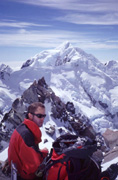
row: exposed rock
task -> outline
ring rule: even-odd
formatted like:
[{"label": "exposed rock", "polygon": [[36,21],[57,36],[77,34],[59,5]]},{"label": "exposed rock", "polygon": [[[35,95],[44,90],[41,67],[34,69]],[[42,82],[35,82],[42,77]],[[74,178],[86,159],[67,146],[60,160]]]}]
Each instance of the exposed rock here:
[{"label": "exposed rock", "polygon": [[107,104],[100,101],[98,101],[101,106],[105,109],[109,107],[108,106]]},{"label": "exposed rock", "polygon": [[22,99],[18,98],[13,102],[12,107],[12,108],[15,112],[20,113],[22,113],[26,111],[26,107],[24,103],[24,100],[21,98]]},{"label": "exposed rock", "polygon": [[104,157],[102,151],[98,149],[98,150],[94,152],[92,158],[93,156],[93,160],[94,158],[96,162],[100,165]]},{"label": "exposed rock", "polygon": [[55,66],[59,66],[66,63],[71,61],[71,59],[67,56],[69,55],[65,55],[65,56],[62,60],[61,56],[58,56],[56,62],[55,61]]},{"label": "exposed rock", "polygon": [[[1,145],[1,142],[0,142],[0,152],[1,152],[1,150],[3,149],[3,146]],[[0,140],[1,141],[1,140]]]},{"label": "exposed rock", "polygon": [[118,147],[114,147],[114,148],[104,155],[104,159],[103,163],[109,162],[110,161],[118,157]]},{"label": "exposed rock", "polygon": [[[31,102],[32,103],[38,101],[45,103],[50,103],[51,107],[51,116],[56,120],[54,121],[68,122],[68,125],[67,123],[66,128],[70,131],[75,131],[76,134],[83,136],[87,136],[93,138],[91,139],[95,139],[96,135],[96,133],[91,125],[90,126],[89,120],[86,116],[80,113],[76,114],[74,104],[71,102],[67,102],[67,104],[64,104],[59,97],[58,98],[49,86],[47,85],[44,78],[42,78],[37,81],[39,82],[34,81],[34,82],[27,90],[26,89],[21,97],[22,98],[18,98],[13,102],[11,110],[6,114],[5,115],[2,121],[2,123],[5,123],[6,125],[5,132],[6,130],[6,137],[10,137],[11,134],[16,127],[23,121],[26,116],[27,108]],[[46,132],[52,136],[55,132],[55,127],[51,125],[49,126],[51,127],[46,127]],[[58,129],[61,135],[62,131]]]},{"label": "exposed rock", "polygon": [[107,129],[103,135],[104,138],[108,147],[111,149],[112,149],[117,146],[118,146],[118,131],[114,131],[109,129]]},{"label": "exposed rock", "polygon": [[64,128],[58,128],[58,130],[60,134],[64,132],[66,132],[62,129]]},{"label": "exposed rock", "polygon": [[66,106],[67,111],[73,113],[71,114],[75,114],[75,108],[73,103],[72,102],[68,102],[67,101]]},{"label": "exposed rock", "polygon": [[3,64],[1,64],[0,67],[0,79],[4,79],[3,80],[7,78],[8,79],[10,75],[13,70],[7,65]]},{"label": "exposed rock", "polygon": [[45,128],[46,133],[50,135],[51,136],[53,136],[55,132],[55,126],[49,125],[50,126]]},{"label": "exposed rock", "polygon": [[84,129],[85,130],[80,131],[80,135],[85,136],[87,136],[91,138],[91,139],[95,139],[96,135],[96,134],[92,126],[90,125],[88,126]]},{"label": "exposed rock", "polygon": [[44,139],[44,143],[48,142],[48,140],[46,139]]},{"label": "exposed rock", "polygon": [[26,90],[24,92],[22,96],[23,99],[25,103],[26,103],[30,104],[34,102],[38,102],[39,100],[37,92],[37,84],[35,80],[34,83]]},{"label": "exposed rock", "polygon": [[22,65],[21,69],[22,69],[31,65],[34,61],[35,60],[31,60],[29,59]]}]

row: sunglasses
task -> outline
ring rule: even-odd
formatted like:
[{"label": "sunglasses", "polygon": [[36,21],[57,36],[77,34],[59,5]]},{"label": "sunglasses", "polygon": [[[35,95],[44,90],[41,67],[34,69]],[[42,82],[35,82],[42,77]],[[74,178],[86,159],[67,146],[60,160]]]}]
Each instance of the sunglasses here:
[{"label": "sunglasses", "polygon": [[46,116],[46,114],[40,114],[30,113],[33,115],[37,116],[39,118],[45,118]]}]

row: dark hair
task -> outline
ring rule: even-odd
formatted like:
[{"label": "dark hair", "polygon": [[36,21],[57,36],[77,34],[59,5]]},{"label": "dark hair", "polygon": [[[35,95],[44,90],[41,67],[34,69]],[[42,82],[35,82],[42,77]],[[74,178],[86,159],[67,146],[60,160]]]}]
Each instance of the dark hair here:
[{"label": "dark hair", "polygon": [[45,108],[44,104],[40,102],[35,102],[31,104],[30,104],[28,108],[28,113],[34,113],[37,109],[38,107]]}]

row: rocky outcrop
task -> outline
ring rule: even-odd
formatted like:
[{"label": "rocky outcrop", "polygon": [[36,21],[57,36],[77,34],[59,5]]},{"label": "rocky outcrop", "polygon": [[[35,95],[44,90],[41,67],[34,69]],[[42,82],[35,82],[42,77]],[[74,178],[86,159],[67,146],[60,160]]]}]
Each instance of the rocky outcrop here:
[{"label": "rocky outcrop", "polygon": [[[66,125],[67,130],[74,132],[79,135],[83,137],[87,136],[93,139],[97,139],[100,144],[102,150],[105,151],[105,143],[102,135],[100,134],[96,134],[87,117],[81,113],[76,114],[76,111],[73,103],[68,101],[65,105],[62,101],[59,97],[58,98],[52,90],[46,83],[44,78],[42,78],[37,81],[33,81],[35,82],[25,91],[24,92],[21,97],[16,99],[13,103],[10,111],[6,114],[5,115],[2,121],[0,129],[0,141],[5,141],[9,142],[10,137],[14,129],[23,121],[27,114],[27,108],[31,102],[32,103],[38,101],[48,104],[50,104],[51,112],[50,116],[54,119],[55,119],[55,124],[57,123],[58,124],[63,123],[63,125],[60,127],[50,124],[47,125],[44,130],[48,135],[52,137],[56,135],[56,131],[61,134],[65,132],[64,128],[64,124],[68,124],[68,128]],[[118,132],[111,139],[109,142],[110,138],[109,137],[111,133],[111,131],[107,131],[104,135],[105,140],[109,147],[114,147],[112,146],[117,145],[117,140]],[[94,157],[100,164],[103,158],[103,155],[101,150],[98,150],[94,155]],[[104,160],[108,160],[108,158],[111,158],[111,154],[110,154],[104,158],[106,159]],[[48,138],[43,140],[44,143],[48,142]],[[0,146],[0,147],[2,151],[2,146]],[[3,131],[4,128],[4,133]]]},{"label": "rocky outcrop", "polygon": [[111,149],[115,148],[113,147],[118,147],[118,131],[114,131],[109,129],[107,129],[103,135],[104,138],[108,147]]},{"label": "rocky outcrop", "polygon": [[33,60],[28,59],[22,66],[21,69],[22,69],[29,66],[33,63]]},{"label": "rocky outcrop", "polygon": [[[29,104],[34,102],[39,101],[46,104],[50,103],[51,107],[51,112],[50,116],[51,116],[55,119],[55,123],[56,121],[66,123],[68,122],[68,128],[66,125],[66,128],[70,131],[75,131],[76,134],[83,136],[87,136],[93,138],[91,139],[95,139],[96,135],[96,134],[92,126],[90,125],[89,120],[87,117],[80,113],[76,114],[74,104],[71,102],[63,103],[59,97],[57,97],[50,87],[46,84],[45,80],[42,76],[42,78],[37,81],[39,82],[34,81],[34,83],[26,90],[24,92],[21,97],[22,98],[18,98],[13,102],[11,110],[6,114],[5,115],[2,121],[2,128],[0,129],[3,129],[3,123],[4,125],[4,131],[6,131],[6,135],[7,139],[8,139],[15,128],[23,121],[27,114],[27,108]],[[45,130],[48,135],[53,136],[55,133],[55,127],[51,125],[49,126],[51,127],[46,127]],[[58,128],[59,133],[63,132],[63,128]]]},{"label": "rocky outcrop", "polygon": [[104,155],[104,159],[103,163],[105,163],[110,161],[118,157],[118,146],[116,147],[115,147]]},{"label": "rocky outcrop", "polygon": [[51,136],[53,136],[55,132],[55,126],[53,124],[53,127],[50,123],[49,127],[46,127],[45,129],[46,133],[50,135]]}]

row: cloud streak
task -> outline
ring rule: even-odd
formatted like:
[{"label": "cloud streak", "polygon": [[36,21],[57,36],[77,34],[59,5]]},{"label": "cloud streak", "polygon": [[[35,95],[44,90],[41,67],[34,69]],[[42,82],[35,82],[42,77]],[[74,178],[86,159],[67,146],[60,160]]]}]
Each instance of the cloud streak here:
[{"label": "cloud streak", "polygon": [[6,27],[19,28],[33,27],[35,26],[36,27],[46,27],[51,25],[39,24],[38,24],[27,22],[20,22],[13,20],[4,20],[0,22],[0,27]]},{"label": "cloud streak", "polygon": [[[38,6],[42,6],[50,8],[62,10],[64,14],[62,17],[58,17],[58,14],[56,19],[54,20],[64,21],[62,22],[67,22],[75,24],[82,24],[101,25],[118,25],[118,1],[116,0],[98,0],[97,2],[93,0],[89,1],[89,4],[87,0],[80,1],[78,0],[64,0],[63,3],[59,0],[34,0],[11,0],[16,2],[23,3]],[[65,10],[67,11],[64,11]]]},{"label": "cloud streak", "polygon": [[4,34],[0,34],[0,46],[4,46],[25,47],[32,47],[50,48],[54,48],[56,47],[63,42],[68,40],[70,42],[78,46],[79,47],[81,43],[81,48],[86,49],[108,49],[117,49],[118,47],[118,42],[116,39],[116,44],[109,43],[108,39],[103,41],[103,38],[100,42],[100,39],[97,40],[92,38],[88,38],[86,33],[74,33],[70,31],[45,31],[47,32],[41,31],[34,31],[30,32],[26,31],[24,29],[20,31],[17,31],[17,33]]},{"label": "cloud streak", "polygon": [[15,2],[30,4],[38,6],[44,6],[48,7],[53,8],[64,10],[82,11],[87,12],[113,12],[113,11],[117,12],[117,8],[118,2],[115,0],[98,0],[97,2],[93,0],[89,1],[89,4],[87,0],[80,1],[78,0],[64,0],[63,2],[59,0],[34,0],[36,1],[32,0],[11,0],[13,1],[17,1]]},{"label": "cloud streak", "polygon": [[87,14],[77,13],[79,14],[75,13],[76,14],[71,13],[73,14],[68,14],[68,15],[56,18],[55,20],[66,22],[77,24],[82,24],[97,25],[118,25],[118,13],[101,14],[97,14],[95,17],[93,14],[89,14],[85,13]]},{"label": "cloud streak", "polygon": [[[103,55],[103,51],[106,53],[113,54],[113,56],[118,55],[117,51],[118,47],[118,7],[118,1],[116,0],[79,0],[64,0],[63,2],[59,0],[7,0],[8,4],[3,0],[0,1],[2,8],[1,9],[0,32],[0,45],[1,49],[9,49],[9,47],[14,50],[16,46],[18,50],[19,49],[30,49],[30,52],[34,50],[31,49],[37,49],[37,47],[41,49],[48,49],[56,47],[65,41],[69,41],[71,43],[75,46],[79,47],[86,50],[98,51]],[[3,54],[3,57],[5,53],[1,52]]]}]

